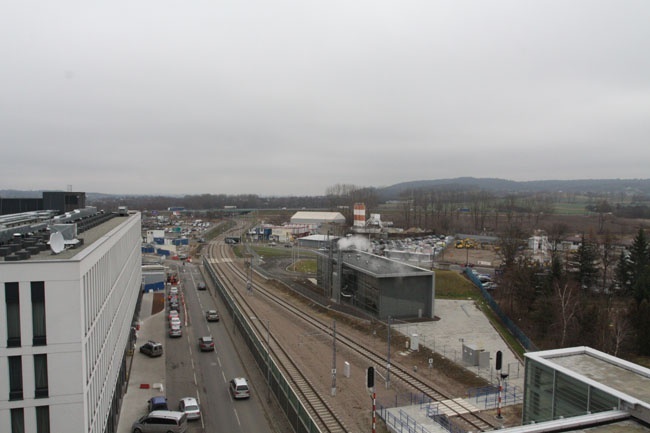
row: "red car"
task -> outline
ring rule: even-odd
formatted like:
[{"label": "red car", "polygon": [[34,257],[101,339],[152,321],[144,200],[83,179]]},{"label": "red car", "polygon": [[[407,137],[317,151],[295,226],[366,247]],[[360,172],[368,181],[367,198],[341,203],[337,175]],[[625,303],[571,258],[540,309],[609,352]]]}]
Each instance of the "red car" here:
[{"label": "red car", "polygon": [[214,351],[215,349],[215,345],[212,336],[204,336],[199,338],[199,347],[201,351]]}]

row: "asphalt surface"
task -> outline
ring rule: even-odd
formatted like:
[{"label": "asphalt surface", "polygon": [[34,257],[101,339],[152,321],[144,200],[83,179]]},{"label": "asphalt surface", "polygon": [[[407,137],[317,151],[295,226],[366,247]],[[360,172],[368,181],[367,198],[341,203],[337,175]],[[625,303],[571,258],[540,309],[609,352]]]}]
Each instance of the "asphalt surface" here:
[{"label": "asphalt surface", "polygon": [[138,348],[149,340],[162,343],[165,348],[166,342],[165,309],[153,315],[151,315],[154,295],[150,292],[143,295],[140,313],[140,325],[137,331],[137,341],[132,355],[126,362],[130,364],[128,376],[128,386],[122,402],[117,433],[130,433],[132,424],[140,417],[147,414],[147,402],[152,396],[166,395],[165,389],[166,379],[165,354],[159,357],[151,358],[139,352]]}]

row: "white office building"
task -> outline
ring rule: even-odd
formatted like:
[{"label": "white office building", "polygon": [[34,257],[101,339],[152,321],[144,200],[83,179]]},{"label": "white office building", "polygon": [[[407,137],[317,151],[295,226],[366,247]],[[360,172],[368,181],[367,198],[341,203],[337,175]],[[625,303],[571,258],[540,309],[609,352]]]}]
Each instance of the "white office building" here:
[{"label": "white office building", "polygon": [[[75,240],[58,241],[54,249],[46,248],[47,237],[27,245],[25,236],[3,242],[0,260],[0,433],[110,433],[116,430],[120,402],[126,388],[127,354],[130,345],[132,323],[142,281],[141,262],[141,215],[135,211],[126,216],[97,214],[84,219],[83,231],[74,224]],[[8,253],[10,247],[25,240],[21,250]],[[38,232],[27,236],[39,237]]]}]

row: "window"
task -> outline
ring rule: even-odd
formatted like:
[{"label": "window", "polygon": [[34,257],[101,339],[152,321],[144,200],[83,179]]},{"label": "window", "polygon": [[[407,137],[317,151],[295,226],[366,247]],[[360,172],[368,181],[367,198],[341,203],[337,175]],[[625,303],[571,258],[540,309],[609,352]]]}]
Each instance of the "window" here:
[{"label": "window", "polygon": [[45,300],[45,291],[44,282],[31,282],[32,319],[33,321],[33,345],[35,346],[46,345],[46,323]]},{"label": "window", "polygon": [[20,319],[19,296],[19,287],[17,282],[7,282],[5,286],[6,316],[7,324],[7,347],[21,347]]},{"label": "window", "polygon": [[23,391],[22,368],[22,360],[20,356],[8,356],[9,374],[9,379],[10,391],[9,400],[23,400]]},{"label": "window", "polygon": [[36,433],[50,433],[49,406],[37,406],[36,409]]},{"label": "window", "polygon": [[48,397],[48,382],[47,359],[47,354],[40,354],[38,355],[34,355],[34,364],[35,386],[35,398],[44,398]]},{"label": "window", "polygon": [[23,408],[16,408],[11,410],[11,433],[25,433],[24,416],[24,412]]}]

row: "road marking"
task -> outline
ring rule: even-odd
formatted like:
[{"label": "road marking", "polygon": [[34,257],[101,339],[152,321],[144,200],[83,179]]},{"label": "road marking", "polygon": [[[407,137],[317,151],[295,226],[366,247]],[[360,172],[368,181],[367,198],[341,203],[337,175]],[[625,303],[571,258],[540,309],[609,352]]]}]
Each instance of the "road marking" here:
[{"label": "road marking", "polygon": [[226,380],[225,372],[222,371],[222,376],[224,383],[227,383],[227,378]]},{"label": "road marking", "polygon": [[239,425],[240,427],[241,425],[240,421],[238,415],[238,414],[236,409],[233,409],[233,410],[235,414],[235,416]]}]

